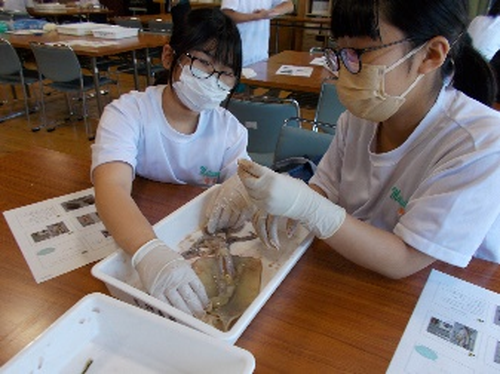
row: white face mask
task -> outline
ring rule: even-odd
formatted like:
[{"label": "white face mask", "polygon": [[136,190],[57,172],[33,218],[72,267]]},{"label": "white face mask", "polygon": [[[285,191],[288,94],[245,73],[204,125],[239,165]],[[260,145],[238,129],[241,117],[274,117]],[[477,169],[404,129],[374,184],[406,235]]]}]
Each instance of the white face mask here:
[{"label": "white face mask", "polygon": [[336,84],[337,91],[339,99],[346,108],[353,114],[358,117],[375,122],[381,122],[386,120],[396,113],[404,103],[406,95],[413,89],[423,76],[421,73],[412,84],[400,96],[393,96],[386,93],[385,88],[385,75],[404,62],[423,48],[425,44],[413,50],[390,66],[363,64],[360,72],[354,75],[343,68],[339,73],[339,78]]},{"label": "white face mask", "polygon": [[230,88],[226,86],[225,89],[221,89],[223,82],[217,82],[217,77],[215,74],[205,79],[196,78],[192,73],[189,65],[183,65],[179,80],[173,83],[172,86],[179,99],[186,107],[195,112],[200,112],[204,110],[213,109],[220,105],[228,96]]}]

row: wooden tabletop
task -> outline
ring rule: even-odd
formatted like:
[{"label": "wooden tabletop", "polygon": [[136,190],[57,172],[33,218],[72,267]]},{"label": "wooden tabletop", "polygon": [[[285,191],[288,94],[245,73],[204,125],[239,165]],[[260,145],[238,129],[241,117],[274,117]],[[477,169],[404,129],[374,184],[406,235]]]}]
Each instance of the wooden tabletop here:
[{"label": "wooden tabletop", "polygon": [[[390,280],[354,265],[336,254],[322,242],[316,240],[257,315],[236,344],[252,353],[256,360],[256,373],[384,373],[388,366],[430,272],[430,267],[404,280]],[[6,362],[86,294],[94,292],[108,293],[103,283],[90,275],[92,264],[37,285],[3,217],[0,223],[2,259],[0,263],[0,366]],[[35,148],[28,151],[19,151],[0,158],[0,209],[3,211],[81,190],[91,186],[89,179],[89,161],[42,148]],[[200,188],[156,183],[139,178],[134,185],[134,197],[144,214],[153,224],[200,193]],[[434,268],[500,293],[500,266],[480,260],[474,260],[465,270],[441,263],[435,263]]]},{"label": "wooden tabletop", "polygon": [[32,8],[28,8],[27,10],[30,15],[34,17],[48,17],[69,16],[88,15],[101,14],[105,15],[114,13],[109,9],[101,7],[78,7],[76,6],[72,7],[68,6],[64,8],[46,9],[42,9],[34,7]]},{"label": "wooden tabletop", "polygon": [[[242,78],[240,82],[253,86],[272,88],[279,88],[285,90],[319,93],[320,91],[322,82],[333,75],[322,66],[310,65],[310,62],[317,57],[321,57],[321,54],[313,54],[308,52],[294,51],[287,50],[271,56],[266,60],[253,64],[247,67],[255,71],[257,75],[252,78]],[[282,65],[309,66],[313,68],[312,76],[308,77],[281,75],[275,74]]]},{"label": "wooden tabletop", "polygon": [[99,43],[104,41],[113,42],[106,45],[82,45],[74,44],[72,47],[78,55],[97,57],[122,53],[147,48],[162,47],[171,39],[167,34],[139,32],[138,36],[119,39],[108,39],[98,38],[88,35],[82,36],[66,35],[54,31],[38,35],[20,35],[5,33],[0,36],[8,40],[16,48],[21,48],[30,49],[30,42],[56,43],[59,42],[63,43],[68,41],[81,40],[87,42]]},{"label": "wooden tabletop", "polygon": [[273,24],[283,25],[290,24],[294,26],[305,27],[309,27],[305,24],[311,24],[329,26],[331,21],[330,17],[318,16],[308,16],[302,17],[291,15],[283,15],[274,18],[270,21]]}]

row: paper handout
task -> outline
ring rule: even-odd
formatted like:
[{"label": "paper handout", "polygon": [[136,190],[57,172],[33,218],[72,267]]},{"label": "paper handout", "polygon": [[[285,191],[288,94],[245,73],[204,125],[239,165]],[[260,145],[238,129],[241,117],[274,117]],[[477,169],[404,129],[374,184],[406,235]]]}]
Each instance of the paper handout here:
[{"label": "paper handout", "polygon": [[418,373],[448,373],[452,374],[465,373],[500,373],[500,294],[496,293],[443,273],[433,270],[424,288],[388,369],[387,374]]},{"label": "paper handout", "polygon": [[93,187],[85,190],[7,211],[4,212],[4,216],[22,252],[37,283],[47,280],[90,263],[101,259],[117,250],[118,246],[105,228],[96,211]]}]

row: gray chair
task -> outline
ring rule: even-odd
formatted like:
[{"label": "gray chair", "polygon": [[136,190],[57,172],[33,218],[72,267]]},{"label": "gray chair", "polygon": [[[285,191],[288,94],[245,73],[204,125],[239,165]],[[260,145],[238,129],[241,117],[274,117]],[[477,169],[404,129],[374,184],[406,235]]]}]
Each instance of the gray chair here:
[{"label": "gray chair", "polygon": [[[24,105],[24,113],[27,119],[28,125],[33,131],[39,130],[39,127],[31,127],[30,111],[29,104],[29,86],[37,82],[38,82],[38,74],[36,71],[25,69],[18,54],[15,49],[7,39],[0,38],[0,60],[2,61],[0,64],[0,84],[7,86],[12,89],[13,97],[16,98],[15,86],[20,86],[22,90]],[[17,117],[21,112],[12,113],[7,116],[0,118],[0,122],[12,118]]]},{"label": "gray chair", "polygon": [[[47,127],[46,107],[44,97],[43,80],[49,80],[48,86],[57,91],[63,92],[66,96],[69,112],[73,115],[71,101],[68,94],[77,94],[82,104],[82,116],[84,121],[86,133],[90,141],[94,138],[94,133],[90,126],[88,118],[87,92],[95,90],[96,86],[93,76],[84,75],[79,61],[75,52],[70,46],[62,44],[48,44],[33,42],[30,44],[35,58],[39,73],[42,114],[42,126],[47,128],[48,132],[54,130],[56,126]],[[99,77],[97,84],[98,88],[112,84],[116,84],[116,81],[112,80],[108,77]]]},{"label": "gray chair", "polygon": [[233,99],[229,101],[227,108],[248,130],[248,137],[249,137],[247,150],[253,161],[268,167],[272,166],[274,159],[274,154],[281,128],[285,120],[291,117],[300,117],[300,112],[299,105],[297,101],[289,99],[283,99],[260,97],[259,98],[246,100]]},{"label": "gray chair", "polygon": [[339,117],[346,109],[343,104],[339,101],[334,80],[326,79],[328,80],[323,81],[316,109],[314,120],[319,123],[334,125],[332,126],[317,125],[317,128],[325,132],[332,134],[334,134],[335,126]]},{"label": "gray chair", "polygon": [[150,32],[163,33],[170,34],[172,33],[173,23],[168,21],[165,21],[161,19],[153,19],[148,22],[148,29]]},{"label": "gray chair", "polygon": [[123,27],[134,28],[141,30],[143,29],[143,25],[140,19],[136,17],[118,17],[114,19],[114,22],[118,25]]},{"label": "gray chair", "polygon": [[[149,53],[147,54],[143,51],[138,52],[136,57],[137,61],[137,74],[140,76],[146,77],[146,86],[150,79],[151,78],[157,78],[158,75],[165,70],[161,63],[151,63],[151,58],[155,58],[157,59],[161,58],[161,54],[162,48],[157,48],[155,49],[149,49]],[[119,17],[115,19],[115,23],[120,26],[139,29],[142,33],[144,30],[142,21],[136,17]],[[121,64],[117,67],[116,72],[126,74],[134,74],[134,65],[132,60],[128,54],[120,54]],[[149,65],[149,78],[148,75],[148,63]],[[161,26],[158,26],[158,30],[161,30]],[[137,86],[136,89],[141,88]]]}]

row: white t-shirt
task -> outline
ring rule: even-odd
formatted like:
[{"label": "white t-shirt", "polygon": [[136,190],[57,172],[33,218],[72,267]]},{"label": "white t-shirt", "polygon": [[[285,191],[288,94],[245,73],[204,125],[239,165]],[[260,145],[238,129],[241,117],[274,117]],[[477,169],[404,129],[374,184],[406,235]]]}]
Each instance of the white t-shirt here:
[{"label": "white t-shirt", "polygon": [[[252,21],[237,24],[242,39],[243,63],[244,67],[259,61],[266,60],[269,56],[270,20],[265,18],[264,20]],[[269,10],[288,0],[222,0],[221,9],[230,9],[242,13],[252,13],[257,10],[265,9]]]},{"label": "white t-shirt", "polygon": [[100,164],[116,161],[122,161],[132,166],[135,174],[152,180],[169,183],[209,186],[224,181],[237,172],[237,159],[249,157],[246,150],[248,136],[246,128],[228,111],[221,107],[201,112],[199,122],[195,133],[187,135],[178,132],[169,125],[162,109],[162,93],[166,85],[148,87],[144,92],[132,91],[107,105],[101,118],[97,131],[95,142],[92,146],[92,170]]},{"label": "white t-shirt", "polygon": [[500,113],[483,105],[451,87],[442,90],[437,102],[403,145],[389,152],[380,154],[372,152],[378,125],[355,117],[347,111],[339,119],[336,134],[316,173],[309,183],[318,185],[328,194],[328,198],[345,208],[349,214],[376,227],[393,232],[413,247],[433,257],[457,266],[466,267],[473,256],[500,263]]},{"label": "white t-shirt", "polygon": [[493,58],[494,54],[500,49],[500,16],[495,17],[487,16],[476,16],[471,22],[468,28],[468,32],[472,39],[474,47],[489,61]]}]

